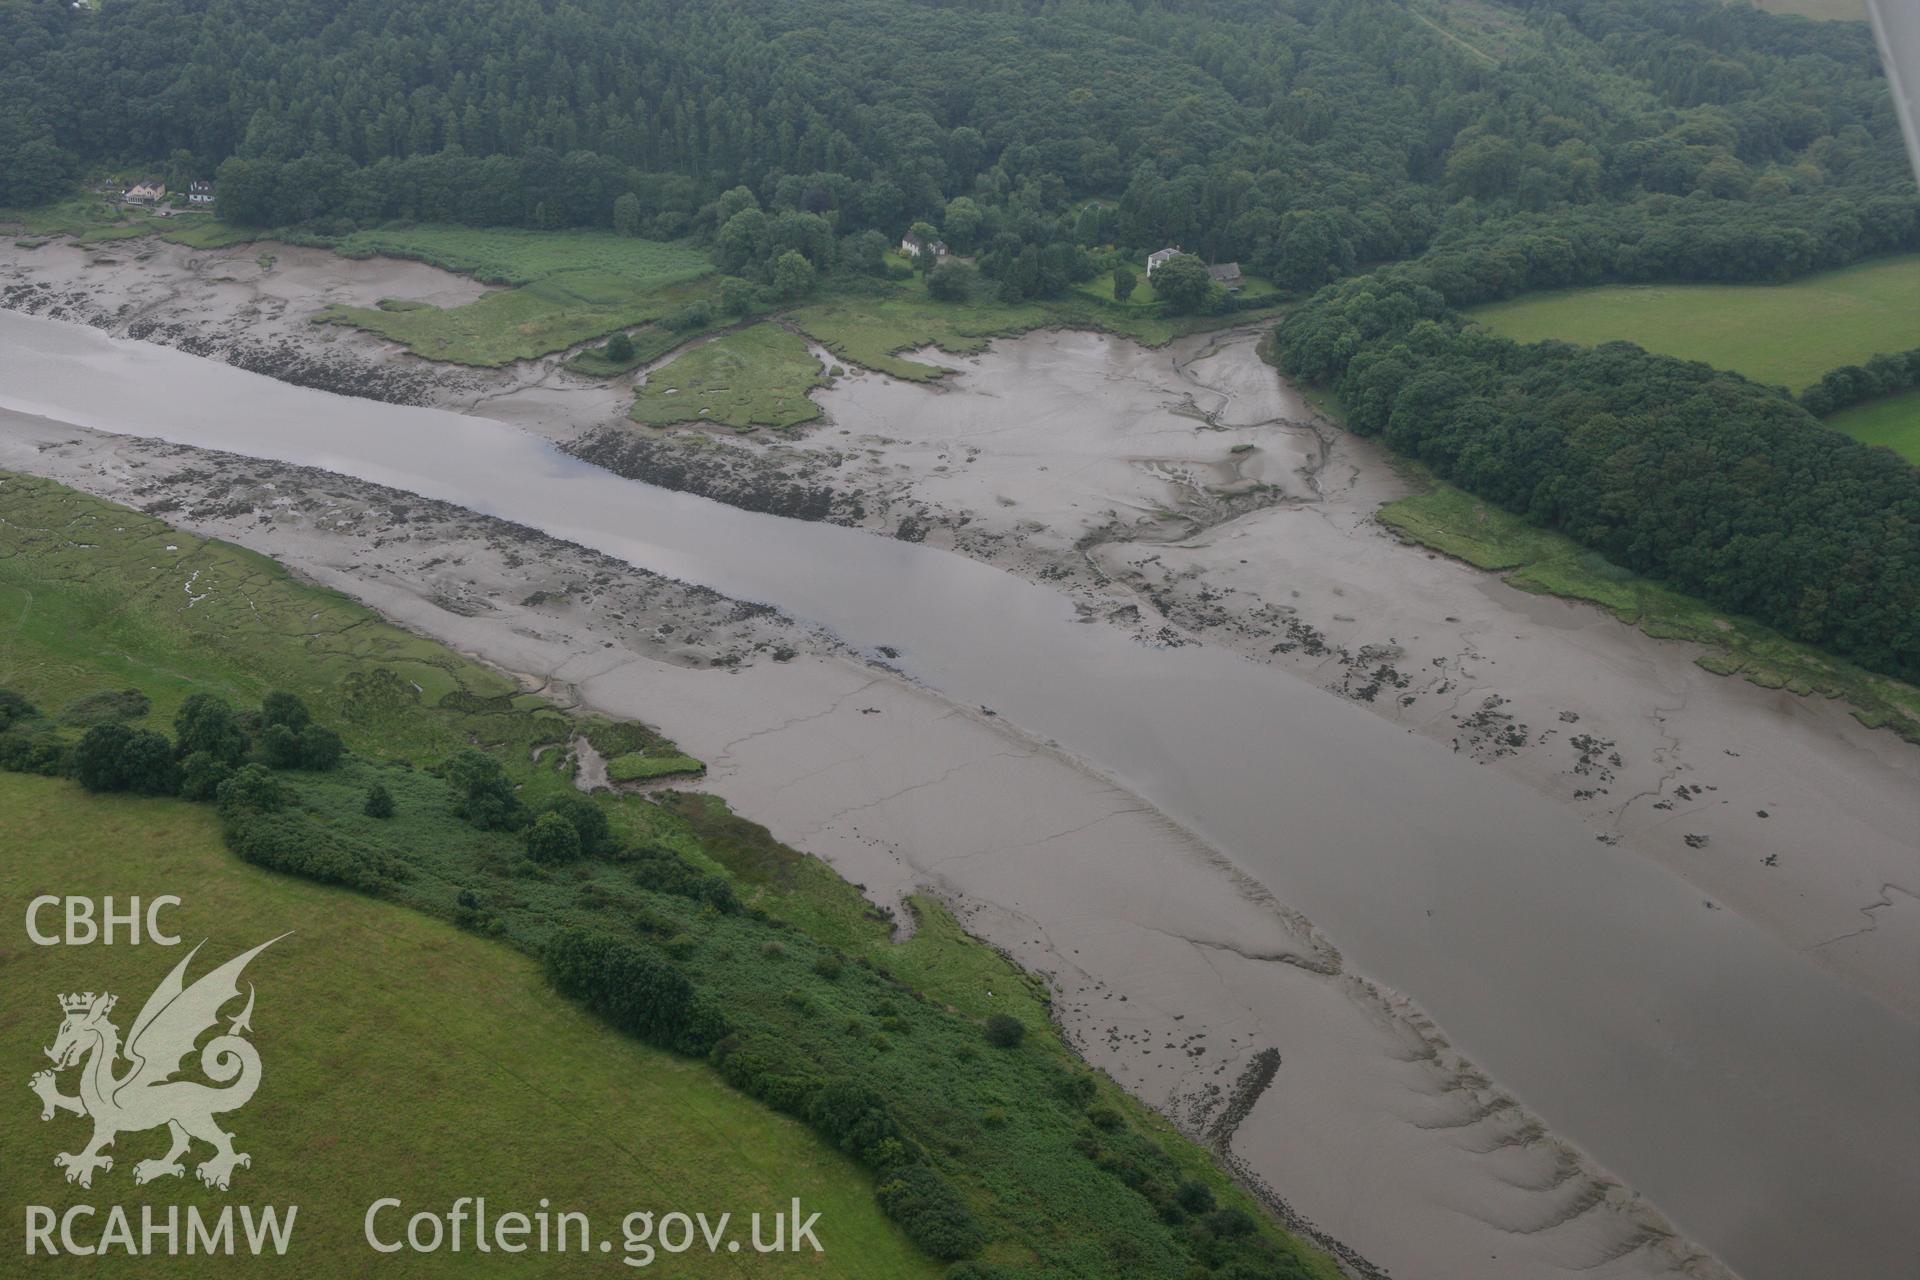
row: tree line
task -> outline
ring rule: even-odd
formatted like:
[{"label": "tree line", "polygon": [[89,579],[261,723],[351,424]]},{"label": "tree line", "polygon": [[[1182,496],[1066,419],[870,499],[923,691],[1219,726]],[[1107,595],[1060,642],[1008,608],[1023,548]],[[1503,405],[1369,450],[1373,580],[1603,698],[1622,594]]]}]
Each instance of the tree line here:
[{"label": "tree line", "polygon": [[1901,353],[1875,355],[1863,365],[1842,366],[1828,372],[1817,382],[1800,393],[1799,402],[1808,412],[1822,418],[1846,408],[1920,388],[1920,347]]}]

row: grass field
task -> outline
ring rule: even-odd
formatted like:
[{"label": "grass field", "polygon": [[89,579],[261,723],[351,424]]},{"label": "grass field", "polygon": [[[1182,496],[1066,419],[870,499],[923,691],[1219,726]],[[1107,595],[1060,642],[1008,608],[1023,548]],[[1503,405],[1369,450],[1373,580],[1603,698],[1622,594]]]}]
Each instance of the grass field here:
[{"label": "grass field", "polygon": [[1772,630],[1630,573],[1561,534],[1539,528],[1431,477],[1415,464],[1406,464],[1429,486],[1426,492],[1381,507],[1378,518],[1403,537],[1501,575],[1520,589],[1592,602],[1655,637],[1693,641],[1708,647],[1698,664],[1717,674],[1741,676],[1764,687],[1789,689],[1798,694],[1846,698],[1863,724],[1890,727],[1909,740],[1920,742],[1920,689],[1862,669],[1781,636]]},{"label": "grass field", "polygon": [[[503,1129],[523,1114],[485,1094],[490,1113],[442,1144],[440,1124],[462,1125],[462,1069],[497,1064],[497,1088],[567,1098],[572,1121],[691,1171],[685,1196],[653,1165],[632,1157],[657,1194],[694,1208],[750,1210],[767,1168],[813,1177],[834,1197],[840,1174],[777,1117],[778,1092],[852,1080],[874,1092],[980,1225],[983,1258],[1049,1278],[1109,1274],[1120,1255],[1130,1277],[1185,1280],[1199,1247],[1254,1255],[1280,1276],[1337,1280],[1331,1262],[1285,1238],[1206,1153],[1073,1055],[1050,1021],[1046,986],[970,936],[937,902],[915,901],[918,932],[897,944],[890,920],[822,861],[783,845],[711,796],[670,792],[599,798],[621,846],[559,867],[530,862],[519,834],[466,824],[438,765],[470,744],[487,751],[529,804],[573,788],[561,751],[532,752],[582,731],[605,752],[694,765],[644,725],[576,722],[474,662],[388,625],[346,598],[300,583],[271,562],[48,482],[0,472],[0,682],[47,713],[32,732],[78,737],[76,712],[107,692],[135,689],[133,722],[164,730],[187,693],[216,692],[247,709],[271,688],[297,692],[354,753],[335,771],[277,770],[301,837],[377,868],[364,896],[277,878],[217,849],[218,831],[205,805],[86,796],[62,781],[0,777],[0,867],[31,869],[14,890],[157,892],[125,871],[176,847],[205,877],[167,874],[166,890],[208,904],[205,926],[229,952],[295,923],[321,947],[357,925],[426,954],[477,957],[425,975],[469,1005],[438,1006],[416,993],[405,951],[371,951],[363,970],[320,951],[264,957],[258,1028],[283,1036],[280,1081],[350,1107],[395,1098],[349,1117],[313,1101],[322,1128],[256,1102],[239,1123],[275,1119],[309,1148],[381,1173],[388,1153],[407,1166],[379,1191],[435,1203],[502,1187],[486,1169],[536,1170],[575,1130],[517,1144]],[[739,1054],[758,1062],[769,1110],[718,1094],[720,1076],[697,1061],[646,1054],[575,1018],[568,1051],[631,1053],[664,1093],[630,1090],[648,1114],[619,1118],[620,1100],[583,1066],[548,1062],[546,1040],[500,1048],[524,1021],[500,1000],[543,997],[526,957],[573,928],[629,937],[678,971],[736,1029]],[[19,968],[28,1003],[6,1002],[22,1085],[50,1031],[26,1010],[60,987],[151,982],[147,969],[93,969],[69,979],[71,959],[58,970]],[[926,1275],[871,1213],[852,1240],[858,1264],[829,1257],[806,1275]],[[317,1156],[311,1167],[314,1232],[350,1231],[366,1184]],[[606,1160],[552,1155],[568,1177],[502,1188],[495,1197],[628,1195]],[[1029,1031],[1017,1051],[986,1045],[981,1021],[993,1012],[1014,1015]],[[1183,1216],[1172,1195],[1186,1181],[1201,1184],[1227,1215]],[[362,800],[375,782],[392,795],[393,817],[368,816]],[[98,847],[99,879],[52,873],[83,865],[75,851]],[[723,1177],[742,1148],[760,1151],[736,1187]],[[249,916],[266,886],[299,895]],[[258,1174],[288,1166],[255,1141]],[[364,1269],[321,1265],[310,1274],[355,1274]],[[387,1056],[379,1031],[406,1041]]]},{"label": "grass field", "polygon": [[818,418],[822,412],[806,393],[826,383],[823,364],[813,355],[804,339],[774,323],[762,323],[718,338],[688,350],[649,376],[630,413],[634,420],[653,425],[698,421],[749,429],[756,426],[789,427]]},{"label": "grass field", "polygon": [[[870,1176],[803,1127],[734,1092],[703,1066],[646,1047],[610,1031],[551,992],[532,959],[412,911],[251,868],[226,853],[210,808],[183,802],[85,795],[68,782],[0,773],[0,898],[17,907],[36,894],[180,896],[185,904],[167,917],[187,944],[208,940],[189,977],[288,929],[296,931],[249,966],[258,994],[253,1040],[263,1056],[263,1087],[249,1106],[222,1119],[253,1159],[224,1196],[188,1178],[133,1189],[131,1164],[164,1148],[165,1133],[124,1134],[90,1192],[65,1183],[50,1157],[79,1147],[85,1125],[67,1114],[43,1124],[25,1086],[59,1022],[57,991],[113,990],[123,1032],[147,994],[188,947],[42,948],[9,944],[0,984],[14,1120],[0,1129],[0,1155],[17,1196],[61,1211],[70,1204],[195,1205],[210,1213],[223,1203],[299,1205],[293,1246],[276,1275],[610,1274],[626,1269],[602,1254],[523,1257],[376,1255],[360,1239],[365,1207],[382,1196],[442,1212],[455,1195],[486,1195],[494,1212],[537,1209],[540,1198],[589,1214],[595,1239],[610,1237],[620,1258],[620,1220],[634,1210],[772,1211],[796,1195],[820,1213],[824,1257],[686,1254],[670,1261],[672,1275],[923,1277],[939,1273],[875,1207]],[[34,1264],[34,1274],[184,1276],[253,1274],[265,1264],[248,1259],[114,1257]],[[0,1248],[21,1255],[19,1214],[0,1223]]]},{"label": "grass field", "polygon": [[1856,406],[1833,414],[1823,420],[1826,426],[1843,432],[1865,443],[1889,447],[1916,465],[1920,465],[1920,390]]},{"label": "grass field", "polygon": [[1865,262],[1782,285],[1622,285],[1539,293],[1472,309],[1468,314],[1495,331],[1524,342],[1554,339],[1589,345],[1615,340],[1629,340],[1651,351],[1706,363],[1798,392],[1841,364],[1860,364],[1876,353],[1904,351],[1920,345],[1920,253]]},{"label": "grass field", "polygon": [[469,365],[496,366],[560,351],[618,330],[649,324],[708,294],[703,279],[713,271],[703,252],[687,246],[581,230],[540,232],[519,229],[420,226],[401,230],[363,231],[324,242],[337,251],[352,257],[389,256],[413,258],[509,287],[459,307],[361,308],[335,306],[316,315],[317,321],[345,324],[381,334],[428,358]]},{"label": "grass field", "polygon": [[[329,724],[337,724],[353,749],[381,756],[428,759],[442,757],[474,737],[523,749],[564,736],[568,722],[497,673],[385,622],[340,595],[304,588],[277,562],[236,547],[173,530],[156,520],[40,480],[0,472],[0,662],[0,689],[29,681],[47,706],[62,706],[100,689],[137,687],[152,699],[154,722],[166,724],[185,697],[204,690],[250,705],[275,688],[297,693]],[[389,708],[364,694],[366,672],[385,669],[410,695]]]}]

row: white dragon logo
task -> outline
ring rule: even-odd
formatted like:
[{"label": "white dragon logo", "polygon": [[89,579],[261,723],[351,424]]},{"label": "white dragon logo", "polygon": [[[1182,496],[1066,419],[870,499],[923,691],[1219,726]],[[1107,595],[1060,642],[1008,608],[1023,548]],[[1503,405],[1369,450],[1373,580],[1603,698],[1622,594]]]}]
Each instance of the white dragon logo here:
[{"label": "white dragon logo", "polygon": [[[92,1117],[93,1137],[80,1152],[56,1154],[53,1164],[66,1170],[66,1181],[90,1188],[94,1170],[112,1171],[113,1159],[100,1153],[122,1132],[168,1126],[172,1145],[163,1158],[138,1161],[133,1170],[136,1184],[185,1173],[181,1160],[195,1138],[214,1146],[213,1156],[195,1168],[199,1180],[210,1187],[227,1190],[235,1167],[250,1166],[250,1156],[234,1150],[231,1135],[215,1124],[214,1116],[238,1110],[253,1097],[261,1078],[260,1057],[242,1033],[249,1031],[255,993],[249,983],[245,1008],[231,1020],[228,1031],[209,1040],[199,1054],[202,1073],[224,1088],[174,1078],[204,1032],[218,1024],[220,1008],[239,996],[238,978],[247,964],[280,937],[243,953],[185,987],[183,974],[200,947],[196,946],[157,987],[138,1014],[122,1050],[118,1029],[107,1019],[118,997],[90,992],[59,997],[64,1018],[53,1046],[45,1051],[55,1065],[34,1075],[28,1084],[43,1102],[41,1120],[51,1120],[57,1110]],[[54,1074],[82,1064],[78,1097],[59,1094]],[[123,1056],[132,1066],[116,1077],[115,1063]]]}]

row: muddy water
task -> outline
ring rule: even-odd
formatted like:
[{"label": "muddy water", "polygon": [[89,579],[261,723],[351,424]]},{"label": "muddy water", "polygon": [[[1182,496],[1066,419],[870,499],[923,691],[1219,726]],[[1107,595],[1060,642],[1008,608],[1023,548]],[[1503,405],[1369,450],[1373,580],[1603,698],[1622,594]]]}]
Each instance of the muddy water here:
[{"label": "muddy water", "polygon": [[472,417],[340,399],[56,322],[0,313],[0,405],[70,422],[332,469],[513,519],[647,567],[820,622],[869,653],[888,645],[905,673],[962,702],[981,705],[1109,772],[1211,841],[1327,933],[1354,967],[1419,1001],[1463,1049],[1562,1133],[1649,1197],[1690,1235],[1750,1277],[1907,1274],[1916,1252],[1911,1206],[1920,1200],[1920,1093],[1913,1085],[1920,1033],[1881,1004],[1859,995],[1664,869],[1595,840],[1575,819],[1526,787],[1465,764],[1443,748],[1288,677],[1208,648],[1148,649],[1105,627],[1080,625],[1058,595],[956,555],[830,527],[781,521],[624,481],[569,459],[513,427]]}]

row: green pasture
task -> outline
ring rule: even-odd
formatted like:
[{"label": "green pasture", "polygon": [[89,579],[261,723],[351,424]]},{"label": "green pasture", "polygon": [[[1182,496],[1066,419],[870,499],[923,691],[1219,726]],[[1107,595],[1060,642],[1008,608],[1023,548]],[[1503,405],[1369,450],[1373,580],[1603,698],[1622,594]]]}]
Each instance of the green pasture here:
[{"label": "green pasture", "polygon": [[1553,339],[1586,345],[1625,339],[1655,352],[1705,363],[1798,392],[1838,366],[1862,363],[1876,353],[1905,351],[1920,345],[1920,253],[1865,262],[1778,285],[1616,285],[1538,293],[1471,309],[1467,314],[1497,332],[1525,343]]}]

